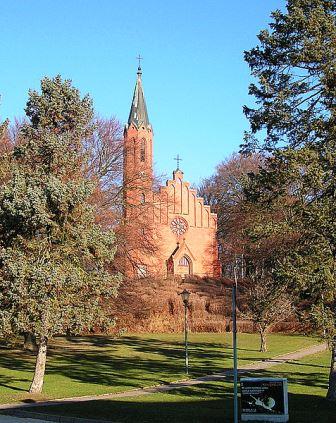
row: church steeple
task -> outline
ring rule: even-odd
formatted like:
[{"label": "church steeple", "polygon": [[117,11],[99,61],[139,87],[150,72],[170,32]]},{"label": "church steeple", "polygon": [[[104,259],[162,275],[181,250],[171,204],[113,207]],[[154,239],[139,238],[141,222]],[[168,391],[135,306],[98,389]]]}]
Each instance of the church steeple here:
[{"label": "church steeple", "polygon": [[142,126],[146,128],[150,125],[148,117],[147,109],[142,84],[142,70],[139,62],[137,75],[137,79],[136,83],[128,121],[128,127],[132,124],[138,129]]},{"label": "church steeple", "polygon": [[130,216],[134,205],[147,203],[152,195],[153,177],[153,134],[152,127],[149,122],[142,84],[141,78],[142,74],[140,63],[139,64],[135,88],[128,120],[124,130],[124,170],[123,174],[125,190],[125,215]]}]

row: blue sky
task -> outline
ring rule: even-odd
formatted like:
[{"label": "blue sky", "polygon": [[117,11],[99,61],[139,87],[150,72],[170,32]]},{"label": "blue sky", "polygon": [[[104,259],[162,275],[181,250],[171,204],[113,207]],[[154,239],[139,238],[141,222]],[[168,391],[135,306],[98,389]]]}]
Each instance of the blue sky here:
[{"label": "blue sky", "polygon": [[239,148],[243,132],[248,126],[242,112],[243,104],[252,104],[252,99],[248,97],[248,85],[251,81],[249,69],[243,58],[243,51],[257,45],[257,33],[270,22],[270,11],[285,7],[285,0],[238,0],[234,2],[225,0],[126,0],[12,0],[2,2],[0,14],[1,47],[0,90],[1,97],[0,114],[2,119],[23,116],[29,88],[39,89],[39,80],[45,75],[53,76],[59,73],[65,78],[70,78],[83,94],[88,93],[93,97],[96,112],[104,117],[114,115],[124,123],[127,119],[136,77],[137,62],[135,58],[140,52],[143,57],[143,80],[149,116],[154,130],[154,150],[156,170],[160,174],[170,175],[177,163],[172,159],[179,153],[183,160],[181,164],[186,179],[196,183],[213,173],[217,164]]}]

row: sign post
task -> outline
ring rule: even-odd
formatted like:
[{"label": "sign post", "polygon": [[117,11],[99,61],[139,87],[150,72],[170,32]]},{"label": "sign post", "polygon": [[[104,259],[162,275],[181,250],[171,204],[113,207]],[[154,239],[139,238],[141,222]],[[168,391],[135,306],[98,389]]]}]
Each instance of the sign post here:
[{"label": "sign post", "polygon": [[236,268],[234,268],[234,276],[235,280],[232,286],[232,318],[233,326],[232,330],[233,342],[233,365],[234,387],[234,423],[238,423],[238,362],[237,339],[237,321],[236,308],[237,286],[237,277]]},{"label": "sign post", "polygon": [[241,394],[241,421],[284,422],[289,422],[288,405],[287,379],[283,378],[240,378]]}]

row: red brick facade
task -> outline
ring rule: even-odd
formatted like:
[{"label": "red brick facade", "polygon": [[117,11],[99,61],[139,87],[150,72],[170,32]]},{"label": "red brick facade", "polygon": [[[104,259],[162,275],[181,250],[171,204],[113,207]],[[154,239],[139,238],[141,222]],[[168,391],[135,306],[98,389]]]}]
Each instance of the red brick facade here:
[{"label": "red brick facade", "polygon": [[[163,276],[178,275],[219,276],[219,266],[216,237],[217,223],[217,217],[204,202],[203,198],[197,196],[196,190],[191,187],[189,182],[184,181],[184,176],[182,171],[178,169],[173,172],[173,178],[167,181],[165,185],[154,192],[153,187],[153,137],[152,128],[149,122],[142,88],[141,69],[139,71],[129,119],[124,132],[124,146],[125,220],[133,227],[133,231],[129,230],[129,236],[144,236],[150,231],[154,247],[151,253],[134,249],[131,253],[133,260],[133,272],[140,276],[150,275]],[[137,229],[134,235],[134,223]]]}]

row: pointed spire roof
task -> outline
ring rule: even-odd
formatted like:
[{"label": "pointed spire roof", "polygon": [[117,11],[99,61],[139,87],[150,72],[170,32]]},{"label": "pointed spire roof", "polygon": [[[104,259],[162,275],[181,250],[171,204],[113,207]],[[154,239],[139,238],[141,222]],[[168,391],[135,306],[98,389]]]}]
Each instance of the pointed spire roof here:
[{"label": "pointed spire roof", "polygon": [[142,78],[141,80],[142,72],[141,67],[139,64],[137,75],[137,79],[135,87],[134,92],[131,108],[128,120],[128,125],[133,124],[138,128],[142,125],[146,127],[150,125],[148,117],[147,109],[144,94],[142,84]]}]

